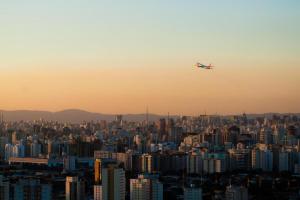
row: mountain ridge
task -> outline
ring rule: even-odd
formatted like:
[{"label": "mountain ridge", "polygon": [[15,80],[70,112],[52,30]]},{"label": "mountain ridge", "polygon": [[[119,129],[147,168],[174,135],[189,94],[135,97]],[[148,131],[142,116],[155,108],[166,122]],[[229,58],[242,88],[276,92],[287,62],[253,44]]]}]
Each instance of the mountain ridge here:
[{"label": "mountain ridge", "polygon": [[[101,120],[114,121],[116,114],[106,114],[94,112],[91,112],[79,109],[68,109],[55,112],[48,111],[34,110],[0,110],[0,113],[3,113],[4,120],[9,121],[30,121],[42,119],[50,121],[69,122],[78,123],[84,121],[97,121]],[[124,120],[131,121],[142,121],[146,119],[146,113],[142,113],[140,114],[122,114]],[[160,118],[167,117],[167,115],[161,115],[149,113],[148,117],[150,121],[155,121]],[[173,115],[169,117],[179,117],[174,115]]]},{"label": "mountain ridge", "polygon": [[[69,122],[74,123],[79,123],[83,121],[97,121],[101,120],[112,121],[115,119],[116,114],[107,114],[94,112],[90,112],[85,110],[79,109],[67,109],[55,112],[38,110],[27,110],[0,110],[0,113],[3,113],[4,119],[6,121],[30,121],[42,119],[49,121]],[[124,120],[129,121],[141,121],[146,120],[146,113],[141,113],[139,114],[122,114]],[[247,116],[252,117],[258,117],[263,116],[270,117],[275,114],[278,115],[296,115],[300,118],[300,113],[284,113],[268,112],[270,113],[252,114],[247,114]],[[162,118],[166,118],[169,116],[164,115],[149,113],[148,116],[149,121],[156,121]],[[175,118],[179,117],[179,115],[172,115],[169,117]],[[220,115],[223,116],[234,116],[234,113],[229,115]]]}]

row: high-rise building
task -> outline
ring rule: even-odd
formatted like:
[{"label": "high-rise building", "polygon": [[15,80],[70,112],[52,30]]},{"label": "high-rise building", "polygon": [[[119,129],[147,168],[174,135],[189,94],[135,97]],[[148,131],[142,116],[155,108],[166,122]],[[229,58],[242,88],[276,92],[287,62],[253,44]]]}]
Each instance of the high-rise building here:
[{"label": "high-rise building", "polygon": [[163,198],[163,184],[158,181],[158,177],[157,176],[147,175],[139,175],[138,179],[130,179],[130,199],[133,200],[145,200],[143,199],[150,200],[162,200]]},{"label": "high-rise building", "polygon": [[289,167],[289,152],[288,152],[284,150],[283,150],[279,152],[279,171],[288,171]]},{"label": "high-rise building", "polygon": [[233,126],[229,127],[225,135],[225,140],[226,142],[230,142],[234,144],[237,144],[238,136],[240,133],[240,128],[236,126]]},{"label": "high-rise building", "polygon": [[210,174],[215,173],[220,173],[225,171],[225,159],[221,160],[221,159],[208,158],[203,160],[203,169],[204,173]]},{"label": "high-rise building", "polygon": [[11,156],[12,158],[13,156],[13,145],[12,145],[8,143],[8,144],[5,145],[5,156],[4,157],[7,162]]},{"label": "high-rise building", "polygon": [[151,199],[154,200],[163,200],[163,185],[162,183],[157,180],[159,179],[151,179]]},{"label": "high-rise building", "polygon": [[259,138],[258,138],[260,143],[265,144],[273,144],[273,138],[272,129],[268,128],[262,128],[259,133]]},{"label": "high-rise building", "polygon": [[14,189],[14,199],[27,200],[41,200],[39,199],[47,200],[51,200],[52,198],[52,186],[49,184],[42,184],[39,179],[20,179],[17,183],[13,185]]},{"label": "high-rise building", "polygon": [[190,174],[201,174],[203,170],[203,159],[200,153],[194,152],[192,153],[191,154],[187,156],[187,173]]},{"label": "high-rise building", "polygon": [[266,147],[266,145],[261,145],[257,148],[252,149],[252,157],[251,155],[252,163],[252,168],[255,169],[261,169],[264,171],[272,171],[273,169],[273,152]]},{"label": "high-rise building", "polygon": [[0,114],[0,124],[3,124],[4,120],[4,115],[2,111]]},{"label": "high-rise building", "polygon": [[141,166],[142,172],[147,173],[151,173],[152,171],[152,156],[149,154],[143,154],[141,157]]},{"label": "high-rise building", "polygon": [[37,143],[39,142],[35,140],[31,145],[30,147],[31,149],[31,153],[30,151],[31,157],[38,157],[39,155],[40,153],[41,155],[41,148],[42,150],[41,144]]},{"label": "high-rise building", "polygon": [[103,200],[125,200],[125,186],[126,182],[125,177],[125,172],[122,168],[118,168],[115,164],[108,164],[106,168],[102,168],[102,194]]},{"label": "high-rise building", "polygon": [[48,139],[47,142],[47,153],[49,157],[53,152],[52,153],[53,150],[53,146],[52,148],[53,142],[51,139]]},{"label": "high-rise building", "polygon": [[94,185],[94,200],[102,200],[103,199],[102,196],[102,185]]},{"label": "high-rise building", "polygon": [[80,200],[85,199],[85,184],[84,180],[83,180],[76,176],[72,177],[73,176],[67,176],[66,179],[66,187],[65,192],[66,200]]},{"label": "high-rise building", "polygon": [[9,181],[5,179],[1,174],[0,176],[0,200],[9,200]]},{"label": "high-rise building", "polygon": [[76,169],[76,157],[74,156],[66,156],[68,157],[64,157],[63,162],[63,164],[64,170],[68,171],[72,171]]},{"label": "high-rise building", "polygon": [[229,185],[231,186],[227,186],[225,195],[225,199],[228,200],[248,200],[248,192],[247,188],[240,186],[241,187],[237,186],[235,186]]},{"label": "high-rise building", "polygon": [[94,178],[95,184],[101,184],[102,179],[101,178],[102,174],[101,170],[102,172],[102,164],[101,159],[95,159],[94,166],[94,176],[95,176]]},{"label": "high-rise building", "polygon": [[24,157],[25,155],[25,147],[21,142],[18,144],[13,145],[9,144],[6,144],[5,147],[5,160],[9,160],[10,157]]},{"label": "high-rise building", "polygon": [[167,131],[166,120],[163,118],[159,120],[158,129],[159,127],[159,138],[164,141],[166,140],[166,138],[167,134],[166,129]]},{"label": "high-rise building", "polygon": [[146,151],[146,144],[147,146],[146,138],[143,136],[139,134],[138,134],[136,135],[135,135],[133,139],[134,143],[134,149],[139,152],[142,153]]},{"label": "high-rise building", "polygon": [[130,199],[133,200],[150,200],[150,190],[151,184],[150,186],[150,181],[149,179],[145,179],[141,177],[137,178],[139,179],[130,179]]},{"label": "high-rise building", "polygon": [[230,149],[228,150],[229,156],[229,169],[231,170],[238,169],[247,170],[251,168],[251,149],[247,148],[245,148],[243,144],[239,143],[238,143],[236,149]]},{"label": "high-rise building", "polygon": [[202,200],[202,189],[198,187],[196,187],[193,185],[192,185],[189,187],[184,188],[184,200]]},{"label": "high-rise building", "polygon": [[11,134],[12,138],[12,144],[16,144],[18,139],[17,136],[17,132],[15,131]]},{"label": "high-rise building", "polygon": [[0,139],[0,158],[2,158],[2,160],[5,156],[5,146],[8,142],[8,137],[4,136],[1,136]]},{"label": "high-rise building", "polygon": [[115,120],[117,122],[118,126],[122,127],[123,123],[123,116],[121,115],[116,115]]}]

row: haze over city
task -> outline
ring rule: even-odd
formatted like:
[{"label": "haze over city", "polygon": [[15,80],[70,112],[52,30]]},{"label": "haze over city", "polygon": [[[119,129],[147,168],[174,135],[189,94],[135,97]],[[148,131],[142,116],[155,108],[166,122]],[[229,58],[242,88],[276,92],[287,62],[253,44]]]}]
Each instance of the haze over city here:
[{"label": "haze over city", "polygon": [[[175,114],[197,115],[202,113],[215,114],[283,112],[300,112],[299,99],[300,72],[299,43],[300,27],[296,24],[300,21],[299,1],[243,1],[148,1],[120,1],[116,2],[102,1],[51,1],[45,2],[29,0],[25,2],[10,1],[1,3],[0,22],[1,26],[0,49],[0,89],[1,93],[0,108],[6,110],[15,110],[22,109],[56,111],[72,108],[104,113],[143,113],[148,105],[150,113],[164,114],[168,112]],[[192,65],[198,61],[215,65],[215,69],[207,71],[195,68]]]}]

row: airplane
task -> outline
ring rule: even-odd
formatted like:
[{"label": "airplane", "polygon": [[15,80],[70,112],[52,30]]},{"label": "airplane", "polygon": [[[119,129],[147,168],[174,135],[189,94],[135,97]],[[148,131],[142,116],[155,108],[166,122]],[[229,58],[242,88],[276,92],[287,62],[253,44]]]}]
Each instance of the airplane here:
[{"label": "airplane", "polygon": [[210,65],[212,64],[206,65],[202,64],[198,62],[193,66],[200,68],[207,69],[213,69],[214,66]]}]

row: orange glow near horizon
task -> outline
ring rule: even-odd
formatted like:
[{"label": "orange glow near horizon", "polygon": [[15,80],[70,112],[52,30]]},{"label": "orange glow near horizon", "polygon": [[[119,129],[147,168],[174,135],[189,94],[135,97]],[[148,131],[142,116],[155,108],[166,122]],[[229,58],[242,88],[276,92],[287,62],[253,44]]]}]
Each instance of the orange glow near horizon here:
[{"label": "orange glow near horizon", "polygon": [[206,112],[210,114],[227,114],[247,112],[251,113],[274,112],[300,112],[299,103],[300,95],[297,88],[300,84],[299,75],[299,69],[287,67],[283,69],[279,68],[271,73],[264,68],[254,67],[246,67],[242,68],[234,67],[218,66],[213,70],[196,69],[191,66],[184,67],[171,65],[167,67],[134,66],[130,67],[106,67],[102,68],[92,67],[52,68],[54,69],[44,68],[21,69],[17,71],[12,71],[0,75],[1,109],[13,110],[22,109],[57,111],[65,109],[74,108],[95,112],[108,113],[143,113],[148,105],[151,113],[165,114],[169,112],[175,114],[185,114],[194,115]]}]

